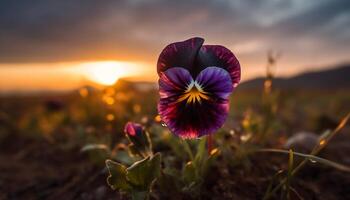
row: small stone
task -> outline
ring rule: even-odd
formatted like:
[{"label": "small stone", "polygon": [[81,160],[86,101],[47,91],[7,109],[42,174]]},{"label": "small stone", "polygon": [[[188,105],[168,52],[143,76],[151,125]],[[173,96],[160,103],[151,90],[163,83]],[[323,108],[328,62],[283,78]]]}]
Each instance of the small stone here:
[{"label": "small stone", "polygon": [[318,138],[320,137],[316,134],[311,132],[306,132],[302,131],[304,132],[299,132],[292,136],[288,139],[284,146],[284,148],[288,149],[292,149],[294,151],[302,153],[310,153],[313,149],[318,143]]}]

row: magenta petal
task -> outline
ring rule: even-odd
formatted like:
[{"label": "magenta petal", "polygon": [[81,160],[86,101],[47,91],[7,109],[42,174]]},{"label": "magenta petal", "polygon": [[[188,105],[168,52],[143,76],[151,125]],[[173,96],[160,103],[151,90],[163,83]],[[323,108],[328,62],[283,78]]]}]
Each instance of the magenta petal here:
[{"label": "magenta petal", "polygon": [[199,51],[197,56],[197,60],[196,65],[201,67],[199,68],[203,69],[207,68],[205,67],[216,66],[225,69],[229,74],[231,78],[233,87],[235,88],[239,83],[241,74],[240,65],[238,60],[232,52],[228,49],[222,46],[218,45],[203,45]]},{"label": "magenta petal", "polygon": [[[159,81],[161,97],[158,106],[158,110],[161,117],[164,122],[169,128],[171,132],[183,138],[196,138],[204,135],[211,134],[221,127],[226,119],[229,109],[229,103],[228,99],[229,95],[232,91],[233,87],[231,83],[231,79],[227,71],[217,67],[208,67],[199,74],[195,82],[187,70],[180,68],[172,68],[162,73],[161,77]],[[200,102],[198,101],[189,103],[185,100],[178,101],[180,98],[188,88],[190,86],[197,86],[201,88],[208,98],[202,98]]]},{"label": "magenta petal", "polygon": [[141,124],[131,122],[127,122],[124,128],[124,132],[130,136],[134,136],[142,134],[143,129],[141,125]]},{"label": "magenta petal", "polygon": [[202,45],[204,41],[204,39],[196,37],[197,38],[193,38],[180,42],[178,42],[170,44],[164,48],[159,57],[157,65],[157,71],[159,75],[163,72],[170,68],[175,67],[182,67],[187,69],[190,71],[194,66],[197,54]]}]

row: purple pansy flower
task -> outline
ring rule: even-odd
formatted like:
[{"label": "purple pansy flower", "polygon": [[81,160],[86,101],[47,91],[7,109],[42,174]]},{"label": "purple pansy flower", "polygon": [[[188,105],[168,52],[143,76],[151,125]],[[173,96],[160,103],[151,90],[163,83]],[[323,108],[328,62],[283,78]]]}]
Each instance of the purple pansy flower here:
[{"label": "purple pansy flower", "polygon": [[141,156],[142,157],[147,157],[148,155],[152,155],[152,145],[150,140],[149,135],[142,125],[137,123],[131,122],[127,122],[124,128],[124,131],[127,137],[130,142],[129,149],[132,155],[133,154],[137,154]]},{"label": "purple pansy flower", "polygon": [[129,122],[127,122],[124,128],[124,132],[129,136],[132,136],[141,135],[143,131],[142,125],[137,123]]},{"label": "purple pansy flower", "polygon": [[195,138],[210,134],[214,132],[222,126],[227,116],[229,109],[229,96],[240,81],[240,65],[237,59],[229,49],[219,45],[203,45],[205,39],[199,38],[192,38],[186,41],[173,43],[169,45],[161,52],[157,65],[157,71],[159,75],[159,86],[160,100],[158,106],[159,113],[162,119],[172,132],[183,138]]}]

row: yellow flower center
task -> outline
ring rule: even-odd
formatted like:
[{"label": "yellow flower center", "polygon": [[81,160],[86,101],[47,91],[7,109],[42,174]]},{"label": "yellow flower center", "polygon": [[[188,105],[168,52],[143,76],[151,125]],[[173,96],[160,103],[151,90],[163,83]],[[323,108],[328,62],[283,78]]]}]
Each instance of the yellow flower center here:
[{"label": "yellow flower center", "polygon": [[209,98],[208,93],[204,91],[200,85],[196,82],[192,82],[187,88],[184,93],[180,97],[177,101],[177,102],[181,102],[182,101],[187,100],[187,104],[199,102],[197,103],[201,103],[202,98],[203,99],[208,100]]}]

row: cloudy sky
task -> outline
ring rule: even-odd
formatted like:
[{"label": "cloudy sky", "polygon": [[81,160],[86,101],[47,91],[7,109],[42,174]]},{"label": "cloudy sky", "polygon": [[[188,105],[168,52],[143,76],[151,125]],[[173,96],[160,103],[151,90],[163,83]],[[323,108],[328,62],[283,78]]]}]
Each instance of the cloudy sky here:
[{"label": "cloudy sky", "polygon": [[[12,82],[19,71],[22,75],[32,67],[37,69],[31,72],[35,78],[35,72],[44,72],[51,73],[58,68],[66,68],[73,65],[72,63],[91,62],[108,60],[128,62],[142,62],[140,71],[148,71],[142,76],[148,80],[156,80],[155,65],[159,54],[163,47],[169,43],[184,40],[193,36],[199,36],[206,39],[206,44],[221,44],[232,50],[241,62],[244,80],[263,74],[267,52],[271,50],[283,53],[278,63],[277,74],[282,75],[291,75],[307,70],[315,70],[350,61],[350,0],[207,0],[171,0],[167,1],[155,0],[7,0],[0,0],[0,74],[1,83],[9,86],[12,81],[5,80],[8,74],[13,75]],[[71,63],[65,65],[61,63]]]}]

